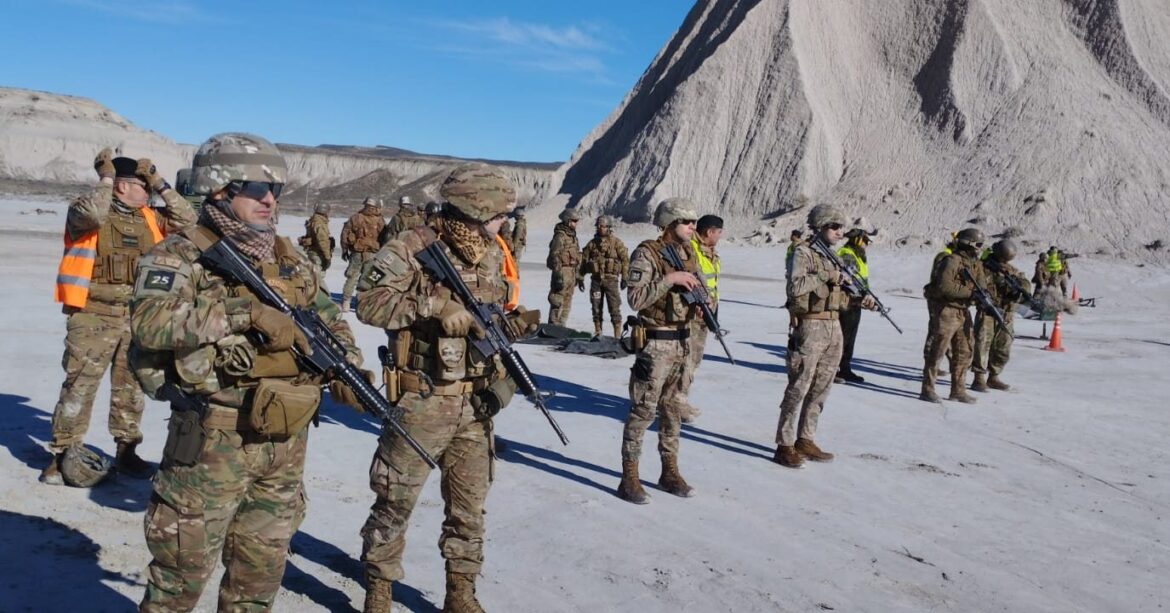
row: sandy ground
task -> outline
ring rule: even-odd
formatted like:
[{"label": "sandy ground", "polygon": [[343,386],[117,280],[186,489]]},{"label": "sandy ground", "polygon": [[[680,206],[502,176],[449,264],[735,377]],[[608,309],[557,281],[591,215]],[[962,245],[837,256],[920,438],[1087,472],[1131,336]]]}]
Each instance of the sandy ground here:
[{"label": "sandy ground", "polygon": [[[1163,372],[1170,346],[1170,274],[1161,269],[1079,259],[1075,279],[1083,296],[1099,296],[1098,305],[1064,321],[1065,354],[1041,351],[1040,323],[1020,320],[1014,355],[1004,377],[1015,386],[1011,392],[982,395],[974,406],[916,401],[927,312],[919,296],[931,255],[876,249],[870,263],[874,281],[906,333],[900,336],[876,315],[863,317],[856,367],[867,383],[833,388],[817,440],[839,459],[794,472],[769,463],[785,373],[786,314],[783,304],[782,249],[728,247],[721,313],[738,366],[732,367],[712,341],[691,396],[704,415],[684,430],[680,465],[699,496],[684,501],[651,488],[652,504],[639,508],[614,498],[630,359],[607,361],[525,345],[521,350],[545,387],[559,394],[550,404],[573,444],[562,447],[537,411],[519,399],[497,421],[497,432],[511,444],[498,463],[489,503],[486,562],[478,593],[487,609],[501,611],[1152,611],[1169,605],[1170,465],[1165,440],[1170,424],[1164,403],[1170,389]],[[55,199],[0,199],[0,283],[7,291],[0,308],[0,412],[0,547],[9,552],[0,563],[0,601],[4,610],[128,610],[141,598],[148,555],[141,530],[150,484],[122,478],[88,491],[37,484],[61,376],[63,317],[50,299],[65,206]],[[361,605],[360,528],[372,499],[365,480],[378,425],[345,408],[326,406],[322,426],[313,431],[306,471],[309,513],[293,546],[277,611],[345,611]],[[435,611],[443,600],[443,565],[435,545],[443,515],[436,479],[430,480],[411,522],[405,561],[408,577],[394,592],[413,611]],[[547,309],[544,252],[550,233],[534,228],[522,268],[524,303]],[[165,436],[166,407],[150,402],[144,421],[144,457],[158,459]],[[113,446],[104,425],[108,392],[100,392],[88,442],[109,453]],[[366,356],[373,355],[383,333],[352,320]],[[660,468],[650,432],[642,477],[652,485]],[[587,296],[578,293],[569,323],[590,327]],[[340,261],[327,275],[333,291],[341,289]],[[285,217],[281,229],[298,235],[302,219]],[[201,609],[214,609],[214,588],[205,593]],[[39,207],[58,214],[21,214]]]}]

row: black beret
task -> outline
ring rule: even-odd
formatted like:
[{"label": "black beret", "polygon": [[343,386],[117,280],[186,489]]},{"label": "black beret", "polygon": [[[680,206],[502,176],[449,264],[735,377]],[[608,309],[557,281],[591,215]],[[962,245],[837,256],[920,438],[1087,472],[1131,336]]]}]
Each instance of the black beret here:
[{"label": "black beret", "polygon": [[136,159],[125,157],[116,157],[112,160],[116,173],[116,178],[137,178],[136,173],[138,163]]},{"label": "black beret", "polygon": [[701,233],[708,229],[713,228],[723,229],[724,222],[722,218],[714,215],[704,215],[698,219],[696,229],[697,232]]}]

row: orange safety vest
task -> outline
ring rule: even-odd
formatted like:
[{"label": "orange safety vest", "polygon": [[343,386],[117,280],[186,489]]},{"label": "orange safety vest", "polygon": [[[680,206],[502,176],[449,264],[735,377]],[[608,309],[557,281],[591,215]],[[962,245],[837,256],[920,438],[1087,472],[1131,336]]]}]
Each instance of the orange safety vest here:
[{"label": "orange safety vest", "polygon": [[[79,309],[84,308],[87,302],[89,287],[96,261],[99,228],[74,241],[67,230],[64,234],[64,253],[59,266],[55,292],[55,301]],[[141,208],[148,229],[156,243],[163,241],[163,233],[160,229],[156,213],[148,207]]]},{"label": "orange safety vest", "polygon": [[516,308],[519,304],[519,274],[517,264],[510,250],[502,237],[497,234],[495,238],[503,254],[502,271],[505,281],[508,285],[508,289],[507,298],[504,305],[505,311],[510,311]]}]

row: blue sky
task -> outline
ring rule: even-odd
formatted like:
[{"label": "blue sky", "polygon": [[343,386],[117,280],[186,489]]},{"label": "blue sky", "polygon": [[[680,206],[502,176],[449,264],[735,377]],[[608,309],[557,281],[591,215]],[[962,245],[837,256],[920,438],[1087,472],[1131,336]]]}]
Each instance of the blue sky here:
[{"label": "blue sky", "polygon": [[231,130],[252,131],[275,141],[302,144],[388,145],[429,153],[530,161],[565,161],[579,143],[620,101],[682,21],[693,3],[682,0],[560,2],[440,0],[416,2],[357,0],[263,2],[204,0],[7,0],[0,23],[0,84],[93,98],[138,125],[185,143],[199,143],[212,133]]}]

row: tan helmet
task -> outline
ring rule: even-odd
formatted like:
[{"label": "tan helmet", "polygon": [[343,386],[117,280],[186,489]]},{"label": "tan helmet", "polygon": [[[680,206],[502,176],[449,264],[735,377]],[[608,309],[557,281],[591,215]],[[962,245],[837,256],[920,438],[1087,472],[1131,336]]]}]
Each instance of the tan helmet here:
[{"label": "tan helmet", "polygon": [[562,222],[573,221],[579,221],[581,217],[579,212],[574,208],[566,208],[559,214],[559,218]]},{"label": "tan helmet", "polygon": [[62,478],[66,484],[74,487],[89,488],[96,485],[108,476],[112,466],[111,462],[94,451],[82,445],[78,444],[70,447],[64,452],[60,467]]},{"label": "tan helmet", "polygon": [[285,184],[288,177],[287,165],[280,151],[269,141],[256,135],[244,133],[222,133],[211,137],[199,147],[192,161],[192,193],[200,195],[210,195],[222,189],[233,181],[252,181]]},{"label": "tan helmet", "polygon": [[516,201],[516,190],[510,180],[496,167],[480,163],[461,165],[453,170],[440,186],[440,194],[447,202],[464,215],[480,222],[486,222],[499,215],[507,214]]},{"label": "tan helmet", "polygon": [[825,204],[819,204],[811,209],[807,216],[807,225],[812,229],[818,231],[827,226],[839,223],[842,227],[848,223],[845,214],[839,209],[831,205]]},{"label": "tan helmet", "polygon": [[602,215],[597,218],[596,222],[596,226],[599,227],[612,228],[615,224],[615,218],[611,216],[607,215]]},{"label": "tan helmet", "polygon": [[331,205],[327,202],[319,202],[315,207],[314,212],[325,215],[329,215],[331,211]]},{"label": "tan helmet", "polygon": [[368,196],[363,200],[362,205],[364,206],[368,206],[380,209],[383,206],[380,200],[372,196]]},{"label": "tan helmet", "polygon": [[681,197],[672,197],[661,201],[656,208],[653,218],[653,223],[660,228],[666,228],[676,221],[681,220],[697,220],[698,216],[694,202],[689,199]]}]

